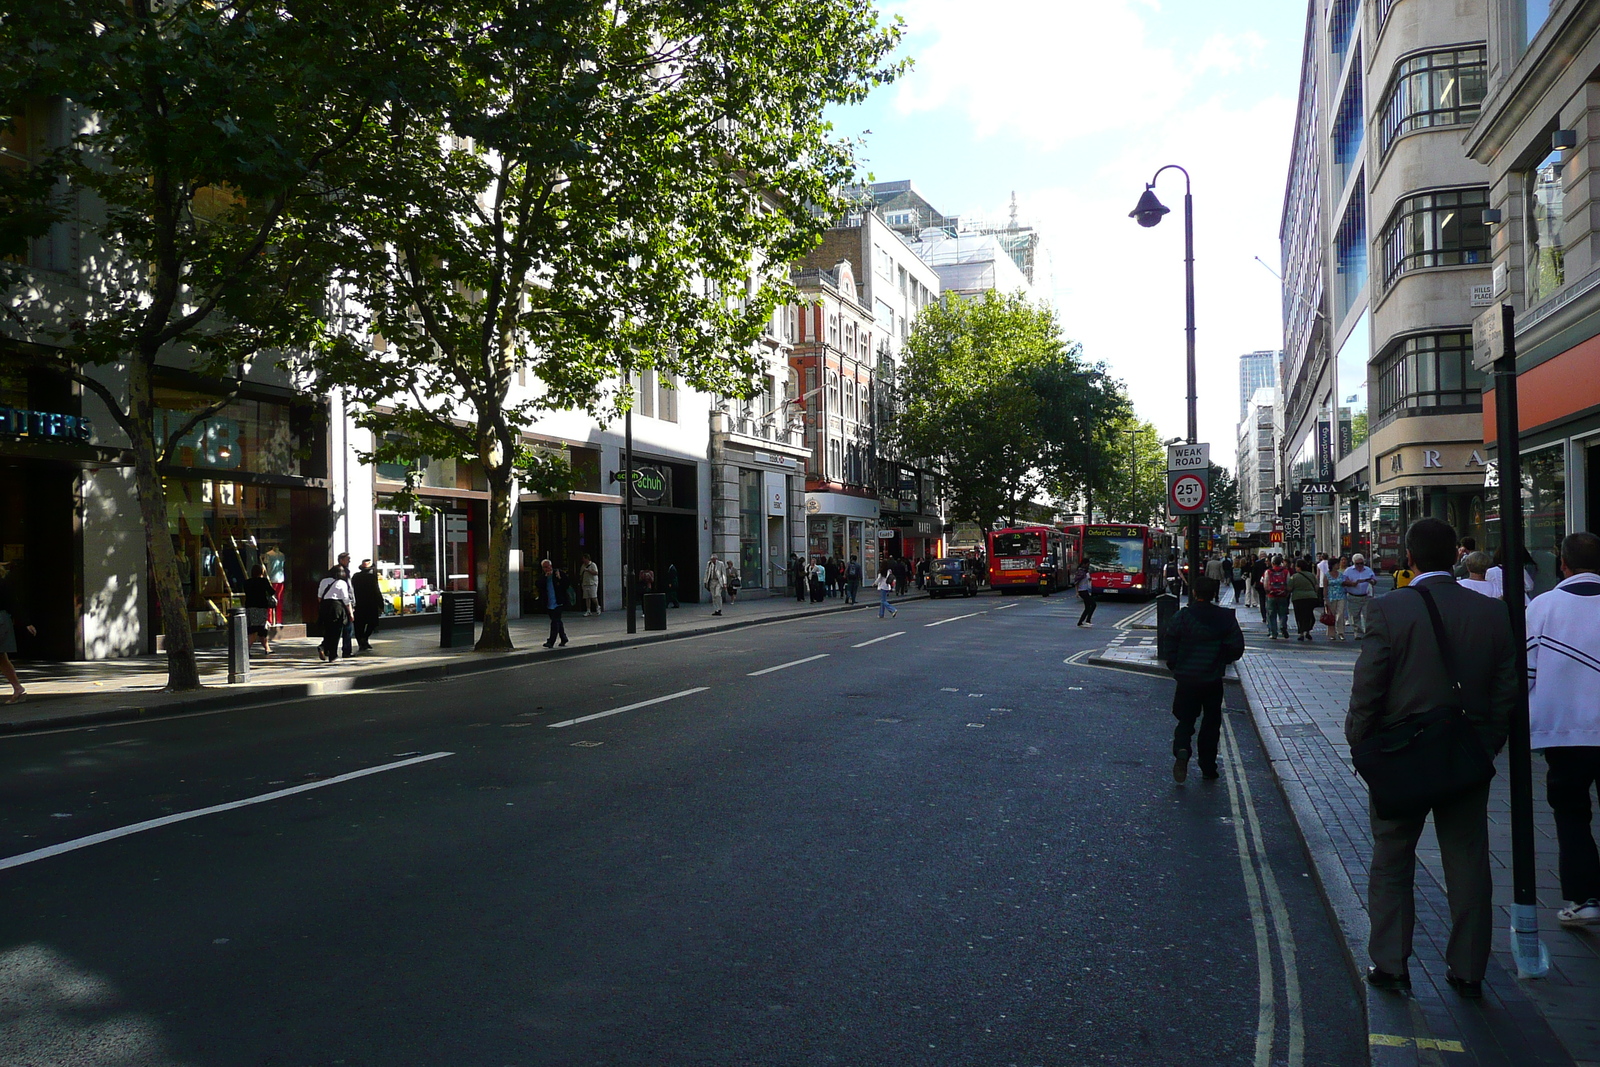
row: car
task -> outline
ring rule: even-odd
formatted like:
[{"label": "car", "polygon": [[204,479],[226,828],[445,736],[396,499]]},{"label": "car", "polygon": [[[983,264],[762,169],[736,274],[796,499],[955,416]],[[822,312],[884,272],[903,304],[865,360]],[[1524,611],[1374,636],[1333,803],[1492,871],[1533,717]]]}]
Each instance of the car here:
[{"label": "car", "polygon": [[952,595],[973,596],[977,595],[980,579],[979,566],[975,560],[958,557],[945,557],[929,562],[925,588],[931,598],[941,598]]}]

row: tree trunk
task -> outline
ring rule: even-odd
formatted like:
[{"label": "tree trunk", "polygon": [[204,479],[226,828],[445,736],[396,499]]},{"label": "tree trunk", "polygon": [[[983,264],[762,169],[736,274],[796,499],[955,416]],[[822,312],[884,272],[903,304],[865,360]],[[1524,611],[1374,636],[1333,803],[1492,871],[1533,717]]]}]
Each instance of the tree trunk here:
[{"label": "tree trunk", "polygon": [[475,647],[476,651],[510,651],[514,648],[509,632],[509,559],[513,534],[511,512],[512,471],[509,463],[502,462],[492,467],[484,463],[490,492],[488,549],[484,595],[485,599],[484,622],[480,638]]},{"label": "tree trunk", "polygon": [[158,444],[155,433],[150,361],[136,356],[129,364],[129,438],[134,459],[135,485],[140,505],[153,590],[160,608],[168,663],[167,690],[180,691],[200,688],[192,631],[179,568],[170,533],[164,486],[158,467]]}]

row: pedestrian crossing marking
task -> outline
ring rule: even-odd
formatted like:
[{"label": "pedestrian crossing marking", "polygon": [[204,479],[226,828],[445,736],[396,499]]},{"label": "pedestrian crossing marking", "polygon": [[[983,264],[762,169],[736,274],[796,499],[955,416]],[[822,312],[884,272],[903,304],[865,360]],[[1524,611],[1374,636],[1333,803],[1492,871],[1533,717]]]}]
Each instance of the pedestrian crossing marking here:
[{"label": "pedestrian crossing marking", "polygon": [[1369,1044],[1373,1046],[1401,1048],[1413,1048],[1445,1052],[1465,1053],[1466,1049],[1461,1041],[1446,1039],[1370,1033]]}]

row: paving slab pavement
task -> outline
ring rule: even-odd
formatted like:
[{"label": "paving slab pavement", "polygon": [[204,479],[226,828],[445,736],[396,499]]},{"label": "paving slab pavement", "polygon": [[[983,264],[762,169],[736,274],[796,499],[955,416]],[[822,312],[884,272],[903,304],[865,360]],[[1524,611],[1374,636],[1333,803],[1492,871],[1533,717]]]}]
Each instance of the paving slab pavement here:
[{"label": "paving slab pavement", "polygon": [[[1497,917],[1494,953],[1482,1003],[1463,1001],[1445,984],[1443,958],[1449,923],[1437,842],[1430,823],[1418,847],[1416,954],[1412,969],[1413,993],[1409,997],[1367,989],[1372,1064],[1552,1064],[1600,1067],[1600,931],[1563,930],[1554,918],[1560,900],[1554,822],[1544,798],[1544,762],[1537,754],[1533,761],[1535,824],[1541,934],[1553,960],[1548,978],[1519,981],[1509,950],[1509,906],[1511,902],[1509,777],[1503,752],[1490,798],[1490,831]],[[1354,771],[1342,730],[1359,642],[1270,640],[1257,610],[1241,606],[1237,611],[1249,648],[1238,666],[1244,694],[1278,780],[1288,798],[1323,891],[1343,933],[1353,970],[1359,974],[1367,967],[1366,879],[1371,847],[1366,788]]]}]

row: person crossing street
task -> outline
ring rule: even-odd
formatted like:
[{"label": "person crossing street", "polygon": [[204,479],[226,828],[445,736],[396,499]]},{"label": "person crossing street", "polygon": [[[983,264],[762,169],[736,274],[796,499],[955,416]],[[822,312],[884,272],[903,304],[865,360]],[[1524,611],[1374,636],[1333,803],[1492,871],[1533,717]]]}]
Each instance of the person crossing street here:
[{"label": "person crossing street", "polygon": [[1216,580],[1203,575],[1192,581],[1190,602],[1169,621],[1165,634],[1169,643],[1167,663],[1176,680],[1172,709],[1177,722],[1173,738],[1173,776],[1176,782],[1186,781],[1197,719],[1199,723],[1198,760],[1204,779],[1213,780],[1219,777],[1217,761],[1224,693],[1224,676],[1227,665],[1241,658],[1245,650],[1244,638],[1234,612],[1215,605],[1220,586]]}]

